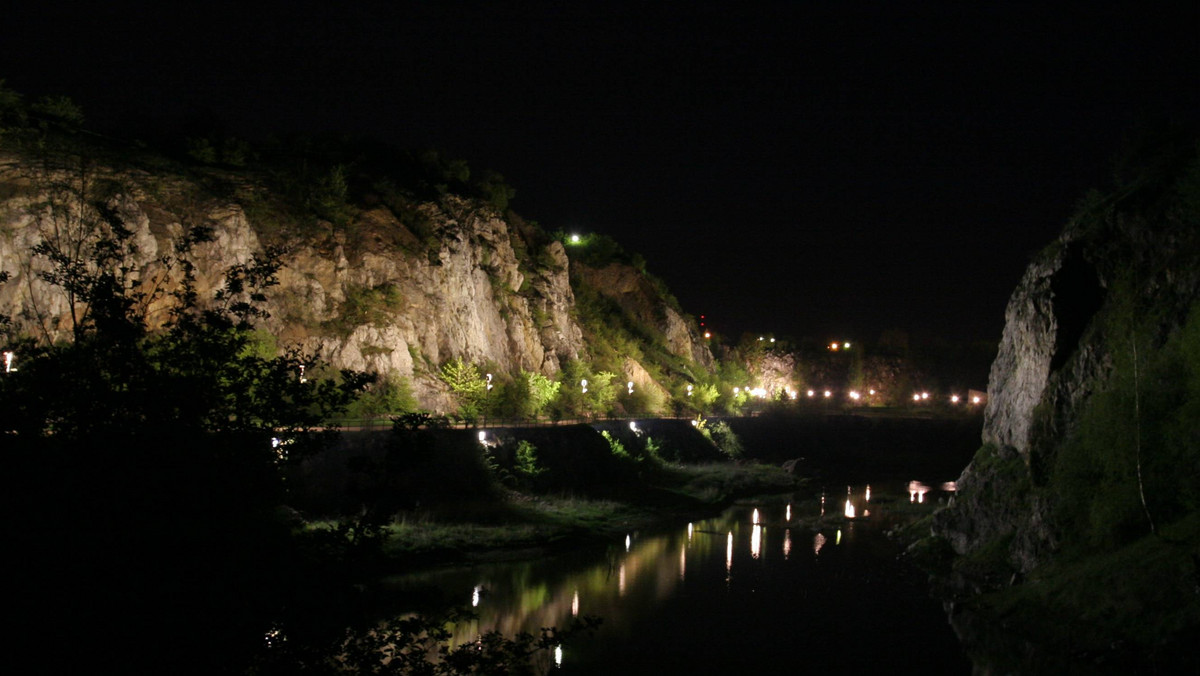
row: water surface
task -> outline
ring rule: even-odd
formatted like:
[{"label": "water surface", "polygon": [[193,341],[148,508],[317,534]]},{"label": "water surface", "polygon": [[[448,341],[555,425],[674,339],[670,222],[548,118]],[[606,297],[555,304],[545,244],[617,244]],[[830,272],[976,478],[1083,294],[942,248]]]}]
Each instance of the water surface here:
[{"label": "water surface", "polygon": [[[474,607],[480,620],[458,629],[457,642],[470,642],[482,631],[497,629],[507,634],[569,625],[574,617],[589,615],[603,617],[603,627],[593,636],[565,646],[557,657],[559,674],[658,673],[803,673],[837,669],[851,672],[934,669],[941,673],[967,673],[971,669],[939,603],[929,596],[925,576],[898,559],[899,546],[884,535],[912,500],[935,502],[940,494],[922,485],[897,482],[872,487],[876,494],[868,500],[865,485],[804,503],[782,499],[737,505],[718,517],[654,533],[631,533],[602,550],[589,549],[542,560],[466,567],[395,578],[390,583],[403,597],[437,589],[453,602]],[[846,518],[848,497],[855,518]]]}]

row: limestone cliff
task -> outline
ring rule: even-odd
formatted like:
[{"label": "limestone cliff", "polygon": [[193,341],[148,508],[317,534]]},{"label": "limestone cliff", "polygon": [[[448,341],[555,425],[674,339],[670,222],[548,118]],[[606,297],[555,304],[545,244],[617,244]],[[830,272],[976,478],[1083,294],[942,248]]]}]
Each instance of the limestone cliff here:
[{"label": "limestone cliff", "polygon": [[[339,225],[275,207],[280,202],[254,173],[191,168],[158,161],[152,170],[116,161],[73,157],[52,167],[14,153],[0,154],[0,268],[11,278],[0,286],[0,315],[11,315],[15,332],[48,342],[70,338],[73,306],[61,287],[46,283],[47,258],[34,254],[34,247],[44,241],[86,252],[100,234],[119,227],[132,233],[132,254],[112,263],[128,267],[130,282],[144,290],[178,283],[179,273],[165,263],[181,235],[194,225],[210,228],[212,237],[186,254],[195,267],[198,296],[210,299],[232,267],[249,263],[269,245],[282,247],[278,284],[268,290],[262,327],[276,338],[279,349],[298,349],[336,367],[405,377],[422,407],[443,412],[454,408],[437,374],[440,364],[457,357],[503,373],[536,372],[553,377],[568,360],[590,360],[570,279],[570,262],[561,243],[482,200],[444,193],[423,199],[406,199],[400,207],[369,200],[348,210]],[[676,312],[637,315],[668,338],[673,350],[711,366],[711,358]],[[161,320],[170,298],[159,298],[145,310],[151,321]],[[644,366],[633,359],[627,370],[649,382]],[[628,283],[637,286],[639,273],[631,272]],[[646,293],[640,302],[656,302]]]},{"label": "limestone cliff", "polygon": [[991,370],[981,450],[956,483],[959,491],[950,508],[936,514],[934,532],[948,540],[977,588],[1004,586],[1031,574],[1066,547],[1075,553],[1107,551],[1195,512],[1194,485],[1198,453],[1191,423],[1199,355],[1189,351],[1200,312],[1200,162],[1186,145],[1162,153],[1107,196],[1091,194],[1059,238],[1034,258],[1009,301],[1001,345]]},{"label": "limestone cliff", "polygon": [[697,328],[683,316],[677,305],[657,287],[653,280],[633,266],[616,262],[612,262],[602,266],[595,267],[584,264],[576,265],[575,271],[582,283],[586,284],[613,302],[637,325],[658,328],[656,339],[661,340],[671,354],[689,363],[697,364],[710,370],[714,364],[714,358],[707,344],[699,337]]}]

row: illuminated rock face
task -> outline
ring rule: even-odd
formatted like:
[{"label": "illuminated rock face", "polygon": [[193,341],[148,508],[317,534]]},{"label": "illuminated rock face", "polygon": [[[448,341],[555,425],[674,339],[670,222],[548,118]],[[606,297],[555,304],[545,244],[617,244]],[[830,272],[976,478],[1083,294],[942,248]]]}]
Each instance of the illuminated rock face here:
[{"label": "illuminated rock face", "polygon": [[577,266],[574,272],[600,293],[614,302],[626,313],[640,323],[658,328],[669,351],[680,358],[711,368],[715,361],[710,349],[694,328],[687,323],[677,307],[668,301],[648,277],[632,266],[619,263],[611,263],[602,267]]},{"label": "illuminated rock face", "polygon": [[[384,207],[369,208],[355,215],[356,242],[342,234],[287,238],[278,285],[269,289],[264,328],[277,338],[281,348],[298,347],[339,367],[408,377],[421,406],[438,412],[453,409],[436,371],[440,364],[457,357],[514,374],[521,369],[553,376],[567,360],[587,357],[588,350],[578,323],[567,255],[562,245],[520,223],[513,225],[485,202],[446,195],[436,201],[411,204],[425,228],[420,237]],[[138,253],[128,262],[147,289],[160,279],[170,288],[179,282],[178,272],[165,269],[158,258],[169,251],[187,223],[211,226],[214,238],[192,250],[198,297],[210,299],[231,266],[247,264],[263,247],[265,227],[298,231],[298,224],[258,223],[235,201],[210,195],[186,177],[93,167],[89,182],[103,180],[116,187],[100,204],[105,212],[133,232]],[[47,266],[30,251],[56,223],[43,204],[56,196],[49,185],[74,180],[70,175],[43,176],[14,157],[0,157],[0,182],[11,188],[0,202],[0,267],[12,277],[0,287],[0,314],[12,315],[17,331],[48,341],[67,339],[72,329],[65,295],[38,277]],[[709,366],[712,356],[674,310],[653,317],[673,348]],[[100,208],[84,203],[85,226],[105,228]],[[169,297],[150,308],[152,317],[165,318]],[[631,283],[645,285],[644,276],[631,269]],[[317,226],[325,233],[335,230],[326,222]],[[645,369],[635,364],[630,372],[644,375]]]},{"label": "illuminated rock face", "polygon": [[1060,543],[1072,535],[1056,528],[1057,501],[1066,499],[1046,487],[1051,485],[1061,447],[1078,431],[1093,396],[1117,384],[1115,363],[1130,363],[1131,332],[1135,326],[1143,358],[1166,345],[1180,330],[1200,295],[1200,268],[1195,221],[1188,221],[1181,208],[1146,207],[1147,202],[1129,200],[1129,205],[1103,201],[1075,221],[1031,263],[1008,303],[1002,340],[990,374],[981,449],[956,483],[958,490],[951,507],[935,515],[934,533],[947,539],[958,554],[970,554],[1007,539],[1007,564],[1018,573],[1027,573],[1056,552]]},{"label": "illuminated rock face", "polygon": [[1089,243],[1077,239],[1069,230],[1032,262],[1009,300],[1002,339],[991,369],[982,439],[985,446],[958,479],[954,507],[937,515],[935,530],[949,540],[957,554],[969,554],[1001,538],[1012,538],[1008,562],[1023,574],[1029,571],[1057,546],[1058,539],[1050,516],[1052,505],[1030,488],[1039,480],[1038,472],[1052,463],[1057,439],[1073,425],[1076,415],[1098,383],[1109,376],[1109,360],[1100,357],[1106,348],[1093,323],[1103,303],[1104,287],[1098,271],[1081,255]]}]

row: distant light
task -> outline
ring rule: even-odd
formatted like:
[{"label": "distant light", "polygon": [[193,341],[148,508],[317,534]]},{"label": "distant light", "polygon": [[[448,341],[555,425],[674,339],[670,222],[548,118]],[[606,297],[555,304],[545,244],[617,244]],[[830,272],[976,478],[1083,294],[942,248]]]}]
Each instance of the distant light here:
[{"label": "distant light", "polygon": [[815,396],[815,391],[811,389],[808,389],[806,393],[808,397],[812,397]]},{"label": "distant light", "polygon": [[634,385],[633,381],[628,381],[627,384],[627,393],[631,395],[632,393],[633,395]]},{"label": "distant light", "polygon": [[704,334],[704,338],[707,339],[711,339],[711,332],[707,331]]},{"label": "distant light", "polygon": [[956,404],[960,402],[960,397],[956,394],[952,395],[950,399],[951,403],[952,403]]},{"label": "distant light", "polygon": [[692,396],[693,392],[693,385],[689,384],[686,387],[686,392],[688,397]]},{"label": "distant light", "polygon": [[573,244],[578,244],[580,241],[580,236],[576,234],[572,234],[570,237],[570,242]]},{"label": "distant light", "polygon": [[873,396],[876,394],[876,390],[874,389],[870,389],[869,392],[869,394]]},{"label": "distant light", "polygon": [[930,396],[928,392],[922,392],[921,397],[921,399],[926,400],[927,400]]},{"label": "distant light", "polygon": [[848,396],[853,400],[857,401],[859,400],[861,396],[859,392],[855,391],[851,391]]},{"label": "distant light", "polygon": [[971,399],[973,404],[978,404],[981,402],[981,398],[979,396],[975,396]]},{"label": "distant light", "polygon": [[581,382],[582,393],[587,393],[588,389],[587,388],[588,381],[586,379],[582,379]]},{"label": "distant light", "polygon": [[301,363],[298,367],[299,373],[299,383],[306,383],[307,381],[305,375],[305,365]]},{"label": "distant light", "polygon": [[832,396],[832,392],[828,390],[825,390],[823,394],[825,398],[828,398]]},{"label": "distant light", "polygon": [[625,541],[625,549],[627,553],[630,550],[631,546],[631,535],[627,535]]},{"label": "distant light", "polygon": [[834,342],[830,344],[829,349],[832,351],[837,351],[839,348],[839,344],[836,342]]},{"label": "distant light", "polygon": [[776,341],[776,339],[775,338],[771,338],[770,341],[771,343],[775,343]]},{"label": "distant light", "polygon": [[477,436],[480,443],[486,445],[486,437],[487,433],[483,430],[479,431]]},{"label": "distant light", "polygon": [[563,649],[561,643],[555,647],[554,656],[556,668],[557,667],[561,668],[562,663],[563,659]]},{"label": "distant light", "polygon": [[910,502],[923,503],[925,494],[930,491],[930,487],[918,481],[909,481],[908,490],[910,494]]},{"label": "distant light", "polygon": [[921,400],[921,396],[918,392],[913,394],[913,399],[915,402],[919,402]]},{"label": "distant light", "polygon": [[851,344],[850,342],[846,342],[843,344],[843,348],[848,350],[849,349],[851,348]]},{"label": "distant light", "polygon": [[758,339],[760,342],[764,340],[764,337],[760,336]]},{"label": "distant light", "polygon": [[635,434],[639,432],[636,421],[631,421],[630,420],[629,425],[630,430],[634,432]]},{"label": "distant light", "polygon": [[11,351],[5,351],[3,354],[4,358],[5,368],[5,372],[8,373],[13,372],[17,370],[13,365],[15,358],[15,353]]},{"label": "distant light", "polygon": [[736,397],[738,395],[740,391],[740,387],[734,387],[733,392]]},{"label": "distant light", "polygon": [[472,607],[478,607],[481,601],[482,592],[482,588],[480,585],[476,585],[473,590],[472,597]]}]

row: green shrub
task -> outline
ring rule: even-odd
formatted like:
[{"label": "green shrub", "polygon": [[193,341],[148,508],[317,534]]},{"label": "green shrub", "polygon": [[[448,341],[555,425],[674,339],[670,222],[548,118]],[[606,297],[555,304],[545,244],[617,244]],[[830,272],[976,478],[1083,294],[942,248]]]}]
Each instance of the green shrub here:
[{"label": "green shrub", "polygon": [[519,476],[523,477],[527,480],[531,480],[547,470],[538,464],[537,449],[532,443],[526,440],[518,440],[515,455],[515,469]]},{"label": "green shrub", "polygon": [[621,441],[616,438],[610,433],[607,431],[601,431],[601,434],[608,443],[613,456],[622,459],[630,459],[631,457]]},{"label": "green shrub", "polygon": [[350,418],[367,418],[381,416],[394,416],[414,411],[417,407],[417,402],[408,379],[393,372],[376,380],[346,413]]},{"label": "green shrub", "polygon": [[337,335],[347,336],[360,326],[367,325],[382,326],[390,322],[393,316],[402,306],[403,300],[397,285],[385,283],[371,287],[354,284],[347,286],[344,300],[337,317],[325,323],[324,327]]},{"label": "green shrub", "polygon": [[743,446],[739,438],[726,422],[719,421],[706,426],[707,435],[722,454],[731,459],[736,459],[742,457],[744,453]]},{"label": "green shrub", "polygon": [[470,419],[477,418],[483,411],[483,406],[488,392],[487,387],[488,383],[475,364],[463,361],[462,357],[458,357],[453,360],[446,362],[440,370],[440,377],[447,385],[459,404],[459,413],[463,418]]}]

